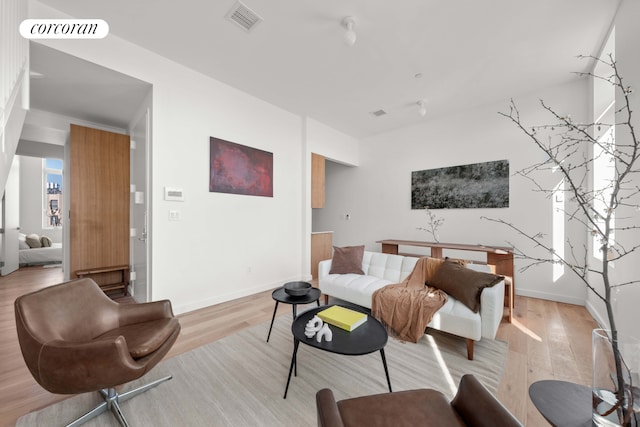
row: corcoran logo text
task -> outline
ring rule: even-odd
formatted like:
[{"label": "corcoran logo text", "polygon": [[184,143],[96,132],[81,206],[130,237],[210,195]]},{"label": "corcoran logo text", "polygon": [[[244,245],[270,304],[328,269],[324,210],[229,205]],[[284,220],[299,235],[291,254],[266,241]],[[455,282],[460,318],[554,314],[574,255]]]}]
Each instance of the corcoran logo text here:
[{"label": "corcoran logo text", "polygon": [[106,21],[99,19],[27,19],[21,22],[19,29],[20,33],[24,38],[31,39],[100,39],[106,37],[109,31],[109,26]]}]

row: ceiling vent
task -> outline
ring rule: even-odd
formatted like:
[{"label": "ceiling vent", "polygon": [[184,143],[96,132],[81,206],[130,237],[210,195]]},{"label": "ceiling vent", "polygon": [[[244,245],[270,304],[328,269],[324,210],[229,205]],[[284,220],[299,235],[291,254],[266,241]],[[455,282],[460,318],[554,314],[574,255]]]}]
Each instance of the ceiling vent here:
[{"label": "ceiling vent", "polygon": [[386,115],[387,113],[387,112],[381,109],[376,111],[371,112],[372,115],[376,117],[380,117]]},{"label": "ceiling vent", "polygon": [[233,6],[225,16],[227,20],[234,23],[243,29],[248,32],[252,31],[263,19],[253,11],[246,6],[242,3],[238,1]]}]

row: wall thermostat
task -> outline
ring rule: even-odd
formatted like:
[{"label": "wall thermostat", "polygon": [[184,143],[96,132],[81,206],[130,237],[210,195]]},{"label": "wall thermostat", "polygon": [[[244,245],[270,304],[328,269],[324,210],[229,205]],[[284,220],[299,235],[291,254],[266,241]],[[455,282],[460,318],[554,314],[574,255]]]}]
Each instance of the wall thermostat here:
[{"label": "wall thermostat", "polygon": [[172,187],[165,187],[165,192],[164,199],[167,201],[184,201],[184,193],[182,188]]}]

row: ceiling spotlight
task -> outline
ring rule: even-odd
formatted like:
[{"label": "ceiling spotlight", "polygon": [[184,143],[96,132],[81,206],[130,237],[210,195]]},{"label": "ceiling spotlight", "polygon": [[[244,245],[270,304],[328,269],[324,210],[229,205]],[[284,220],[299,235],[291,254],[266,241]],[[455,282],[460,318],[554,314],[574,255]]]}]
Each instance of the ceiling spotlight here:
[{"label": "ceiling spotlight", "polygon": [[420,100],[416,102],[419,107],[419,109],[418,111],[421,117],[422,115],[422,117],[426,116],[427,111],[425,102],[424,100]]},{"label": "ceiling spotlight", "polygon": [[354,30],[355,20],[352,16],[348,16],[343,19],[341,24],[346,30],[344,36],[344,40],[347,45],[351,47],[355,44],[356,40],[356,34]]}]

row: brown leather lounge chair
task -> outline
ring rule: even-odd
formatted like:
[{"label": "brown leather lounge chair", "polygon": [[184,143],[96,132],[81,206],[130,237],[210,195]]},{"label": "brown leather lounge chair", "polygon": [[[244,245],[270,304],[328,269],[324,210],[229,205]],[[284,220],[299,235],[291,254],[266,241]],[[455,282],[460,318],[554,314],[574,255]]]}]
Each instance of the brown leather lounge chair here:
[{"label": "brown leather lounge chair", "polygon": [[170,301],[162,301],[139,304],[119,304],[108,298],[93,280],[85,278],[56,285],[19,297],[15,302],[15,311],[17,330],[21,350],[26,364],[36,381],[49,392],[61,394],[75,394],[98,390],[105,401],[69,425],[77,426],[110,409],[122,426],[128,426],[118,404],[135,396],[171,378],[165,377],[137,389],[120,394],[116,392],[115,387],[143,376],[165,356],[179,335],[180,324],[173,315]]},{"label": "brown leather lounge chair", "polygon": [[465,375],[461,379],[457,394],[451,402],[439,391],[428,389],[423,389],[380,394],[347,399],[336,402],[330,389],[322,389],[317,393],[316,398],[319,427],[383,427],[436,426],[448,427],[463,426],[486,427],[522,427],[521,423],[472,375]]}]

